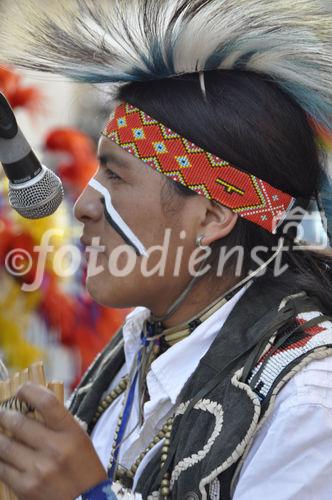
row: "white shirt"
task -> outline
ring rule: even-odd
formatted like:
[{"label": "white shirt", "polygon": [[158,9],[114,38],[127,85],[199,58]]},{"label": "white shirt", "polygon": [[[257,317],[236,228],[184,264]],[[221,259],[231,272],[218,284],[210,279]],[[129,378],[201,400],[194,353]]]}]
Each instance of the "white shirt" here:
[{"label": "white shirt", "polygon": [[275,405],[272,413],[258,432],[245,459],[232,500],[332,500],[332,356],[323,359],[310,362],[283,387],[276,398]]},{"label": "white shirt", "polygon": [[[332,357],[317,361],[312,361],[289,381],[278,394],[272,414],[256,435],[243,465],[233,496],[233,500],[263,500],[269,496],[269,500],[318,500],[332,500]],[[138,426],[138,400],[136,392],[134,406],[127,426],[126,437],[122,443],[119,454],[119,463],[129,468],[158,432],[173,410],[181,390],[209,348],[233,308],[245,291],[246,286],[210,317],[195,329],[191,335],[170,348],[153,362],[147,377],[147,383],[150,399],[143,407],[144,421],[142,428]],[[108,464],[123,396],[117,399],[100,418],[92,434],[93,445],[106,469]],[[148,309],[138,308],[128,315],[123,329],[125,358],[125,363],[109,388],[115,387],[122,376],[129,372],[140,345],[140,335],[143,323],[150,313]],[[139,466],[134,479],[134,489],[145,466],[162,445],[162,441],[149,451]]]}]

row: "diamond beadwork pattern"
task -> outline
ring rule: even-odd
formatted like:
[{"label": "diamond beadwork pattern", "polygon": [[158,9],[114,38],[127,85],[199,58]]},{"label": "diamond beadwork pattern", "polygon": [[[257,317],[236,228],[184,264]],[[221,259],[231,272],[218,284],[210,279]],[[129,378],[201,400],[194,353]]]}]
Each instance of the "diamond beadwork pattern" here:
[{"label": "diamond beadwork pattern", "polygon": [[117,107],[103,133],[107,137],[133,155],[142,160],[153,169],[168,176],[209,199],[214,200],[229,208],[240,216],[262,227],[268,231],[274,233],[280,220],[284,218],[289,208],[293,205],[294,199],[291,195],[283,192],[264,181],[235,167],[224,160],[204,150],[187,139],[182,137],[141,110],[127,103],[123,103]]}]

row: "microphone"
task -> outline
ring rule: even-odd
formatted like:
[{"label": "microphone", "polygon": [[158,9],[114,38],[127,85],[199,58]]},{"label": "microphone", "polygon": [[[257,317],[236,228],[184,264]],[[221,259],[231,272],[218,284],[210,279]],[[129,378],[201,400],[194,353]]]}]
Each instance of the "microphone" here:
[{"label": "microphone", "polygon": [[59,177],[52,171],[41,164],[35,155],[19,127],[12,109],[4,95],[0,92],[0,162],[2,163],[4,171],[9,181],[9,202],[12,208],[22,216],[29,219],[36,219],[45,217],[54,213],[62,202],[64,195],[62,183]]}]

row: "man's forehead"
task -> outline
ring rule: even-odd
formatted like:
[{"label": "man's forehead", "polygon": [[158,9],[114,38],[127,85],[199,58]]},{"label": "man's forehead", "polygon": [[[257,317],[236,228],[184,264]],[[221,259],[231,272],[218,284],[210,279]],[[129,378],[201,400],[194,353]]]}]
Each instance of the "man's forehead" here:
[{"label": "man's forehead", "polygon": [[119,164],[119,166],[124,166],[129,167],[132,160],[132,155],[131,155],[113,141],[105,136],[101,136],[99,140],[98,145],[97,154],[99,158],[103,157],[108,159],[108,160]]},{"label": "man's forehead", "polygon": [[114,145],[114,142],[110,141],[112,140],[103,135],[101,135],[98,142],[98,147],[97,149],[98,155],[100,151],[102,151],[106,150],[111,152],[112,148],[112,145]]}]

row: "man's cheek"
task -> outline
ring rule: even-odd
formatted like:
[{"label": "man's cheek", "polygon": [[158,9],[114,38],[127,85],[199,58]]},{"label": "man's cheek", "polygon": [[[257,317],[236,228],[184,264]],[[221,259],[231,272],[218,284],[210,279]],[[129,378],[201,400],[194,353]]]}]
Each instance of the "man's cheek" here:
[{"label": "man's cheek", "polygon": [[94,178],[89,181],[90,186],[101,194],[101,201],[104,205],[104,214],[107,222],[119,235],[124,242],[133,248],[137,256],[146,256],[147,254],[145,246],[142,242],[115,207],[114,207],[110,193],[106,187]]},{"label": "man's cheek", "polygon": [[111,276],[118,278],[123,278],[132,275],[135,271],[139,265],[141,259],[130,245],[122,244],[117,246],[112,250],[108,256],[108,269]]}]

